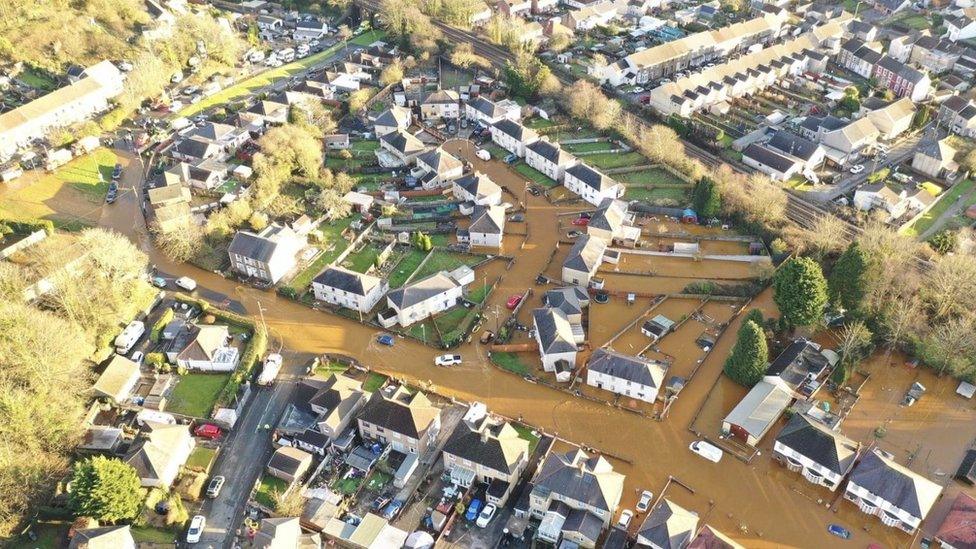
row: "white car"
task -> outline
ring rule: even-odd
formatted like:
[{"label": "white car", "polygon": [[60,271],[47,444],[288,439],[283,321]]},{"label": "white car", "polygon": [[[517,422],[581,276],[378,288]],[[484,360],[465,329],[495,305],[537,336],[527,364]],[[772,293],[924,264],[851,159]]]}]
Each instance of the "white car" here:
[{"label": "white car", "polygon": [[144,353],[141,351],[135,351],[131,356],[131,361],[141,366],[144,359]]},{"label": "white car", "polygon": [[197,286],[197,284],[195,280],[189,277],[182,277],[175,280],[175,285],[180,288],[191,292],[195,290]]},{"label": "white car", "polygon": [[478,158],[484,161],[488,161],[491,159],[491,155],[489,151],[485,149],[478,149],[475,154],[476,154],[477,158]]},{"label": "white car", "polygon": [[487,527],[493,518],[496,511],[496,504],[488,504],[482,511],[479,515],[476,521],[476,526],[483,528]]},{"label": "white car", "polygon": [[689,447],[691,451],[712,462],[717,463],[720,461],[723,455],[723,451],[719,448],[705,441],[701,440],[692,443]]},{"label": "white car", "polygon": [[860,165],[855,165],[853,166],[849,169],[850,173],[854,174],[858,174],[864,171],[864,166],[859,164]]},{"label": "white car", "polygon": [[628,509],[624,509],[621,513],[620,517],[617,523],[617,527],[624,529],[627,529],[634,515],[634,512]]},{"label": "white car", "polygon": [[206,524],[206,518],[201,515],[195,515],[191,521],[186,537],[186,543],[195,543],[199,542]]},{"label": "white car", "polygon": [[440,366],[451,366],[463,363],[462,361],[461,355],[445,354],[446,355],[441,355],[435,358],[435,365]]},{"label": "white car", "polygon": [[636,506],[637,512],[642,513],[648,510],[653,498],[652,491],[645,490],[641,493],[639,501]]}]

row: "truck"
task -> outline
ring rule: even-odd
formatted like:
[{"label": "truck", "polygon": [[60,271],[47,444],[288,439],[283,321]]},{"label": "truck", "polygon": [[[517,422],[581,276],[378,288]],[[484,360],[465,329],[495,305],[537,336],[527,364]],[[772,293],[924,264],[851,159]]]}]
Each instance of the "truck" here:
[{"label": "truck", "polygon": [[126,327],[121,334],[117,336],[114,342],[117,354],[124,355],[131,351],[135,345],[145,332],[145,326],[143,322],[139,321],[131,321]]},{"label": "truck", "polygon": [[282,356],[276,353],[272,353],[267,356],[264,362],[262,370],[257,380],[257,384],[260,386],[268,386],[272,385],[280,370],[282,365]]},{"label": "truck", "polygon": [[48,152],[45,164],[45,169],[48,171],[52,171],[69,162],[73,157],[70,150],[62,148],[63,149],[58,149]]}]

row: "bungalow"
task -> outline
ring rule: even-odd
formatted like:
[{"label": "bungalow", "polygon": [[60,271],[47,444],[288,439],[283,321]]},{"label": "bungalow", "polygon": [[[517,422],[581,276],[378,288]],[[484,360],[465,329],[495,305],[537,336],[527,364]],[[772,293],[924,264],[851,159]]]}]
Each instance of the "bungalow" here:
[{"label": "bungalow", "polygon": [[869,211],[875,208],[882,208],[887,212],[891,219],[897,219],[904,215],[908,208],[907,194],[904,190],[896,192],[881,181],[875,184],[862,186],[856,190],[853,201],[855,207],[862,211]]},{"label": "bungalow", "polygon": [[766,144],[766,147],[788,158],[799,159],[802,163],[803,170],[815,171],[823,165],[827,153],[822,146],[787,130],[780,130],[775,133]]},{"label": "bungalow", "polygon": [[903,97],[880,109],[873,110],[867,113],[867,118],[873,123],[880,133],[879,138],[885,140],[892,140],[904,132],[908,130],[915,115],[915,107],[913,101],[907,97]]},{"label": "bungalow", "polygon": [[917,171],[935,179],[942,179],[953,178],[959,170],[959,165],[954,160],[957,151],[948,143],[948,138],[938,139],[937,134],[928,133],[915,150],[912,162],[912,168]]},{"label": "bungalow", "polygon": [[478,96],[467,101],[465,108],[465,113],[468,120],[479,123],[485,126],[490,126],[504,119],[506,119],[517,122],[521,117],[521,107],[515,102],[508,100],[496,102],[482,96]]},{"label": "bungalow", "polygon": [[574,285],[588,285],[602,263],[607,247],[607,241],[585,235],[580,237],[572,247],[562,266],[562,281]]},{"label": "bungalow", "polygon": [[895,462],[891,455],[876,448],[862,457],[851,473],[843,498],[856,504],[863,513],[880,516],[882,524],[900,529],[912,535],[939,497],[942,490],[941,486]]},{"label": "bungalow", "polygon": [[583,326],[572,324],[565,313],[561,309],[547,308],[539,308],[532,311],[535,334],[535,338],[539,348],[544,371],[555,373],[558,381],[562,382],[569,381],[575,367],[580,333]]},{"label": "bungalow", "polygon": [[633,215],[628,212],[628,204],[620,200],[606,198],[601,203],[587,225],[587,234],[592,237],[599,238],[611,243],[620,242],[633,247],[640,240],[641,228],[633,225]]},{"label": "bungalow", "polygon": [[801,473],[806,480],[814,484],[824,486],[834,492],[853,467],[860,449],[860,444],[828,428],[824,425],[802,413],[795,413],[776,438],[773,448],[773,458],[786,466],[789,470]]},{"label": "bungalow", "polygon": [[439,147],[416,156],[417,167],[426,173],[421,179],[424,188],[430,189],[443,186],[449,181],[463,175],[463,166],[462,162],[442,148]]},{"label": "bungalow", "polygon": [[762,144],[752,143],[743,150],[742,157],[743,163],[767,175],[775,181],[787,181],[801,172],[803,167],[802,161],[789,155],[785,155]]},{"label": "bungalow", "polygon": [[283,446],[276,449],[266,466],[267,473],[290,484],[293,484],[301,479],[312,465],[313,457],[311,454],[298,448],[287,446]]},{"label": "bungalow", "polygon": [[460,116],[460,97],[457,91],[451,90],[438,90],[428,95],[421,104],[421,115],[424,121],[438,118],[449,119],[458,119]]},{"label": "bungalow", "polygon": [[681,507],[667,499],[663,499],[646,518],[637,532],[637,542],[639,546],[645,546],[655,549],[683,549],[693,538],[697,529],[699,519],[698,515]]},{"label": "bungalow", "polygon": [[[157,188],[163,185],[168,186],[179,184],[202,190],[210,190],[215,188],[227,179],[227,165],[222,162],[199,162],[195,164],[184,162],[178,162],[166,170],[152,187]],[[151,203],[157,206],[156,197],[152,196],[154,189],[149,189],[147,193]],[[185,196],[188,203],[190,199],[188,188]],[[164,195],[175,191],[163,191]]]},{"label": "bungalow", "polygon": [[340,72],[334,71],[325,71],[323,77],[336,92],[353,92],[360,89],[362,81],[369,79],[369,74],[359,68],[359,66],[353,64],[348,68],[353,72],[347,71]]},{"label": "bungalow", "polygon": [[306,239],[294,232],[291,228],[273,223],[256,234],[249,231],[238,231],[227,249],[232,270],[246,277],[253,278],[266,283],[275,284],[295,267],[297,261],[296,256],[307,244]]},{"label": "bungalow", "polygon": [[419,391],[414,392],[403,385],[388,387],[375,391],[365,406],[358,420],[358,431],[363,439],[391,445],[392,449],[401,453],[424,454],[433,446],[441,425],[440,409],[434,406],[424,393]]},{"label": "bungalow", "polygon": [[793,398],[790,392],[778,384],[763,380],[753,387],[723,420],[722,433],[750,446],[756,446],[782,414],[790,404]]},{"label": "bungalow", "polygon": [[239,114],[239,118],[242,124],[246,126],[262,128],[269,125],[273,126],[280,125],[287,123],[289,109],[289,104],[265,100],[256,103],[249,108]]},{"label": "bungalow", "polygon": [[239,147],[249,140],[250,136],[248,132],[230,125],[212,122],[206,122],[190,132],[186,137],[191,138],[197,138],[212,142],[223,148],[226,153],[231,154]]},{"label": "bungalow", "polygon": [[505,223],[505,208],[499,205],[484,206],[478,205],[474,209],[471,219],[471,223],[468,229],[471,246],[491,247],[500,248],[503,240]]},{"label": "bungalow", "polygon": [[587,384],[602,389],[621,395],[652,403],[656,401],[660,389],[667,369],[666,364],[636,356],[630,356],[600,347],[591,356],[587,365]]},{"label": "bungalow", "polygon": [[130,529],[130,524],[120,526],[109,526],[75,529],[67,549],[135,549],[136,545]]},{"label": "bungalow", "polygon": [[477,205],[486,206],[497,205],[501,203],[502,195],[502,189],[486,175],[476,171],[474,173],[455,179],[453,183],[452,190],[455,198],[461,201],[470,201]]},{"label": "bungalow", "polygon": [[451,272],[441,271],[420,280],[411,282],[388,293],[387,302],[391,311],[381,313],[381,321],[389,324],[398,323],[402,326],[406,327],[455,306],[461,298],[465,286],[474,281],[474,273],[468,267],[462,267]]},{"label": "bungalow", "polygon": [[[620,502],[625,478],[623,474],[614,471],[613,466],[602,456],[591,456],[578,449],[564,453],[550,452],[539,467],[532,481],[532,487],[529,498],[529,513],[534,517],[545,521],[554,503],[561,503],[570,509],[584,512],[593,515],[604,528],[608,526]],[[554,531],[539,529],[538,536],[544,541],[555,543],[561,531],[561,523]]]},{"label": "bungalow", "polygon": [[96,398],[107,398],[117,404],[125,402],[140,379],[140,366],[122,355],[114,354],[92,388]]},{"label": "bungalow", "polygon": [[546,137],[533,142],[526,146],[525,155],[525,160],[528,165],[555,181],[562,181],[566,169],[578,161],[576,157],[570,153],[563,150],[558,143],[550,143]]},{"label": "bungalow", "polygon": [[316,299],[330,304],[355,310],[361,313],[369,313],[389,290],[388,281],[368,274],[355,272],[341,267],[329,267],[315,277],[312,282],[312,290]]},{"label": "bungalow", "polygon": [[976,137],[976,104],[960,96],[952,96],[945,101],[939,108],[939,120],[952,132],[965,137]]},{"label": "bungalow", "polygon": [[426,150],[426,145],[415,136],[403,130],[396,130],[392,132],[384,133],[379,139],[381,150],[387,152],[396,158],[401,165],[408,165],[414,162],[418,155],[422,153]]},{"label": "bungalow", "polygon": [[168,362],[187,369],[194,370],[222,372],[230,372],[236,368],[239,356],[238,348],[227,345],[230,335],[226,325],[197,325],[191,324],[171,341],[166,352]]},{"label": "bungalow", "polygon": [[178,140],[169,153],[174,159],[179,160],[194,162],[213,158],[218,159],[222,159],[226,158],[226,152],[220,145],[210,140],[199,137],[191,137]]},{"label": "bungalow", "polygon": [[488,484],[487,501],[497,505],[504,505],[527,465],[529,454],[529,441],[524,438],[507,422],[486,415],[476,419],[470,419],[466,416],[464,421],[456,427],[443,448],[443,465],[454,483],[464,487],[469,487],[475,482]]},{"label": "bungalow", "polygon": [[189,202],[181,202],[174,203],[153,207],[150,226],[152,229],[161,233],[167,233],[185,227],[190,223],[193,223],[193,215],[189,206]]},{"label": "bungalow", "polygon": [[143,429],[133,446],[123,460],[135,469],[143,487],[169,489],[196,445],[188,425],[176,425],[146,421]]},{"label": "bungalow", "polygon": [[625,189],[624,185],[615,181],[601,172],[582,162],[566,168],[562,184],[569,190],[576,194],[591,204],[600,205],[606,198],[615,199],[621,197],[624,193]]},{"label": "bungalow", "polygon": [[519,157],[524,157],[527,145],[539,139],[537,132],[518,123],[506,118],[495,123],[489,129],[493,142]]},{"label": "bungalow", "polygon": [[304,19],[296,22],[296,28],[293,33],[293,38],[298,41],[307,42],[314,40],[321,40],[329,30],[328,26],[325,22],[314,19]]}]

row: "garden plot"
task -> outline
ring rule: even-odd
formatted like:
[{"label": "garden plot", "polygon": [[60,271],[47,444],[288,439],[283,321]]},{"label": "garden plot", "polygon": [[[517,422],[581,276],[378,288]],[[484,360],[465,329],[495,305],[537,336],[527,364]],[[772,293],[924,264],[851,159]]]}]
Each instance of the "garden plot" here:
[{"label": "garden plot", "polygon": [[[749,242],[744,241],[704,240],[699,240],[698,243],[701,255],[749,255]],[[692,239],[685,238],[657,237],[652,236],[646,239],[650,245],[648,248],[654,250],[664,251],[673,247],[675,243],[685,243],[692,242]]]},{"label": "garden plot", "polygon": [[696,313],[691,313],[689,319],[676,330],[662,338],[655,346],[655,351],[668,357],[671,366],[667,375],[674,375],[689,379],[696,370],[706,354],[704,341],[699,342],[699,338],[706,334],[714,338],[718,333],[719,326],[731,319],[737,309],[741,306],[741,302],[708,302]]},{"label": "garden plot", "polygon": [[697,260],[693,258],[629,253],[622,253],[619,263],[615,265],[604,262],[599,272],[616,272],[628,274],[643,274],[652,273],[659,276],[669,276],[695,278],[704,278],[726,280],[740,280],[756,278],[759,273],[758,267],[751,262],[714,259],[705,259]]},{"label": "garden plot", "polygon": [[[661,315],[676,323],[694,311],[701,304],[700,300],[695,299],[667,298],[654,308],[643,318],[608,344],[615,350],[622,353],[636,355],[653,343],[651,339],[640,331],[644,322],[656,316]],[[650,358],[661,358],[659,357],[647,356]]]}]

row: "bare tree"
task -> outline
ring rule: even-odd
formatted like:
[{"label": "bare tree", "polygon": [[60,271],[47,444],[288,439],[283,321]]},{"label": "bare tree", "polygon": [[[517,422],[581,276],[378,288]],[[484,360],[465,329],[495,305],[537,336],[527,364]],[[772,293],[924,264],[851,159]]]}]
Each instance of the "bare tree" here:
[{"label": "bare tree", "polygon": [[923,296],[932,308],[935,318],[944,318],[955,313],[970,311],[976,303],[976,261],[970,256],[956,254],[944,257],[937,261],[923,286]]},{"label": "bare tree", "polygon": [[827,214],[818,217],[814,224],[807,233],[807,238],[820,259],[830,254],[841,250],[844,246],[846,242],[846,234],[844,226],[844,222],[834,215]]},{"label": "bare tree", "polygon": [[173,261],[180,262],[186,262],[196,257],[205,245],[203,229],[192,220],[187,219],[166,231],[161,230],[158,224],[154,224],[152,230],[157,248]]},{"label": "bare tree", "polygon": [[919,327],[924,326],[924,318],[921,303],[916,294],[901,296],[890,301],[884,312],[883,321],[886,329],[884,336],[889,352],[907,343],[909,337],[914,331],[916,335],[922,335],[917,332]]},{"label": "bare tree", "polygon": [[941,375],[947,371],[956,375],[971,375],[973,368],[972,354],[976,349],[976,334],[974,334],[974,318],[968,314],[962,316],[946,320],[934,326],[931,332],[921,340],[919,348],[921,358],[930,365],[936,367]]}]

